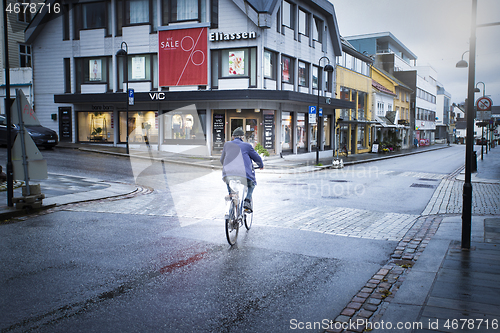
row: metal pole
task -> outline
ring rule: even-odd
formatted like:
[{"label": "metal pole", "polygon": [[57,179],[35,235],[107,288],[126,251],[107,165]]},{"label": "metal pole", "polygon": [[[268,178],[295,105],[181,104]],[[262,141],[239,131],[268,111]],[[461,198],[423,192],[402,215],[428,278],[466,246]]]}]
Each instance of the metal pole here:
[{"label": "metal pole", "polygon": [[473,151],[474,129],[474,93],[475,71],[476,33],[477,0],[472,0],[471,21],[471,34],[470,39],[469,62],[468,85],[467,118],[466,149],[465,166],[465,180],[463,188],[463,199],[462,222],[462,242],[461,247],[464,249],[470,249],[471,237],[471,221],[472,199],[472,191],[471,176]]},{"label": "metal pole", "polygon": [[[316,135],[317,139],[316,142],[316,165],[319,165],[319,149],[320,137],[319,110],[320,90],[319,81],[318,83],[318,90],[317,99],[316,118],[316,124],[317,128]],[[318,76],[318,80],[319,78],[319,73],[321,69],[320,63],[321,59],[319,61]],[[320,88],[323,89],[323,87]]]},{"label": "metal pole", "polygon": [[481,160],[483,160],[484,143],[484,126],[480,126],[482,127],[481,145]]},{"label": "metal pole", "polygon": [[129,105],[128,86],[128,51],[127,49],[127,54],[125,55],[126,81],[126,130],[126,154],[129,155]]},{"label": "metal pole", "polygon": [[4,33],[4,52],[5,74],[5,86],[6,90],[5,105],[5,111],[7,123],[7,168],[6,172],[7,180],[7,203],[9,207],[13,207],[13,176],[12,153],[12,147],[11,128],[12,124],[11,117],[10,86],[9,56],[8,45],[8,35],[7,12],[5,9],[7,8],[7,0],[3,0],[3,4],[4,12],[3,10]]}]

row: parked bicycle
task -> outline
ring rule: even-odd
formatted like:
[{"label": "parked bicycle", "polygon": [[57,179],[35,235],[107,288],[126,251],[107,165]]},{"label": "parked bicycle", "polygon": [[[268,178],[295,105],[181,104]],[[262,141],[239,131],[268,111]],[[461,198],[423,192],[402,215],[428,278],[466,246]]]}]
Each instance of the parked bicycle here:
[{"label": "parked bicycle", "polygon": [[240,227],[244,224],[247,230],[250,230],[253,220],[253,211],[251,211],[244,209],[244,199],[246,196],[247,186],[243,185],[240,180],[229,180],[229,186],[231,189],[231,194],[225,197],[226,201],[225,226],[226,236],[228,242],[231,246],[236,243]]},{"label": "parked bicycle", "polygon": [[337,156],[342,156],[346,157],[348,156],[348,152],[347,147],[344,143],[342,146],[337,149]]}]

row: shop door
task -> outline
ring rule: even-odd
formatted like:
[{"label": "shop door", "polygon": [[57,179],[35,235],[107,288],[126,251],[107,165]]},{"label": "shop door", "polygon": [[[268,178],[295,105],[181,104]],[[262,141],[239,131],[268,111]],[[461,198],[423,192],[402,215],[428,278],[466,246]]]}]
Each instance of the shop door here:
[{"label": "shop door", "polygon": [[58,108],[59,112],[59,140],[62,141],[66,141],[71,142],[72,140],[72,118],[71,107],[60,107]]},{"label": "shop door", "polygon": [[230,118],[230,137],[236,128],[241,127],[245,133],[245,141],[251,144],[255,147],[258,142],[258,120],[250,118]]}]

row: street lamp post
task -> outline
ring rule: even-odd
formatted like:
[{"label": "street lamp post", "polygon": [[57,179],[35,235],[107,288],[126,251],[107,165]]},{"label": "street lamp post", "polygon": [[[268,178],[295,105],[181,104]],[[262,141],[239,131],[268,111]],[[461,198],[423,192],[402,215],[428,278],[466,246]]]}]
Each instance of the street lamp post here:
[{"label": "street lamp post", "polygon": [[[484,119],[481,119],[481,156],[481,160],[483,160],[484,146]],[[479,82],[477,82],[475,86],[474,92],[480,92],[480,89],[476,87],[480,82],[483,86],[483,98],[485,95],[485,83],[481,81]],[[487,145],[486,147],[486,154],[487,152]]]},{"label": "street lamp post", "polygon": [[[334,71],[333,65],[330,65],[330,61],[328,57],[322,56],[318,62],[318,91],[317,98],[316,121],[317,131],[316,154],[316,165],[319,165],[319,154],[320,144],[322,139],[322,135],[323,125],[322,120],[323,118],[319,116],[320,102],[320,89],[324,90],[322,86],[320,88],[319,79],[319,73],[321,68],[321,64],[320,64],[322,59],[327,59],[328,63],[323,69],[326,74],[330,73]],[[322,80],[322,83],[326,81]],[[335,117],[335,113],[333,116]]]},{"label": "street lamp post", "polygon": [[[120,56],[125,56],[124,62],[124,66],[123,73],[126,85],[126,89],[125,93],[126,99],[126,153],[128,156],[129,152],[129,130],[128,126],[129,112],[129,106],[128,85],[128,49],[127,42],[123,41],[120,48],[117,52],[116,55],[122,57]],[[125,46],[125,49],[122,47]]]},{"label": "street lamp post", "polygon": [[[7,163],[6,167],[7,185],[7,203],[9,207],[13,207],[13,174],[12,153],[11,122],[11,115],[10,78],[9,62],[8,37],[7,11],[5,9],[3,14],[4,28],[4,35],[3,37],[4,41],[3,50],[4,54],[5,74],[5,87],[6,91],[5,100],[5,110],[7,125]],[[3,0],[3,8],[7,8],[7,0]]]},{"label": "street lamp post", "polygon": [[467,122],[465,168],[465,180],[463,188],[462,230],[462,243],[461,247],[464,249],[470,249],[471,239],[471,224],[472,202],[472,193],[471,174],[473,163],[474,118],[474,88],[475,76],[476,30],[477,0],[472,0],[470,48],[462,55],[462,60],[457,63],[456,67],[462,68],[467,67],[467,63],[463,59],[466,52],[469,52],[468,92],[467,109]]}]

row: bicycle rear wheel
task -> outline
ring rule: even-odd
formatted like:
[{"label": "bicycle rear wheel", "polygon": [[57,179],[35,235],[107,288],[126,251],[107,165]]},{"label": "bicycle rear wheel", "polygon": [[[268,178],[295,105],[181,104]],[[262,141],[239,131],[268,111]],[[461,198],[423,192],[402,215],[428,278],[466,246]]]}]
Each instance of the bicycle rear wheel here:
[{"label": "bicycle rear wheel", "polygon": [[237,215],[237,207],[233,204],[235,203],[231,202],[229,212],[225,219],[225,225],[226,237],[228,242],[231,246],[235,244],[236,242],[239,230],[239,223],[236,217]]},{"label": "bicycle rear wheel", "polygon": [[244,220],[245,226],[247,230],[251,230],[250,229],[252,225],[253,219],[253,212],[251,213],[245,212],[244,215]]}]

